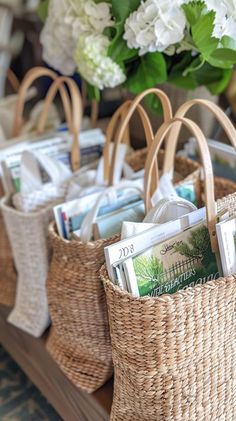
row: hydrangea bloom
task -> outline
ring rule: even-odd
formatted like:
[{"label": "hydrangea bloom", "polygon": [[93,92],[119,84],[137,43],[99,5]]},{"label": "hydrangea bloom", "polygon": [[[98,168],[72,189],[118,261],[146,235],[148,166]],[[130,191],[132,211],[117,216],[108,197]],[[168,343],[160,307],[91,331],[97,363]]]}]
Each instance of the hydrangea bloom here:
[{"label": "hydrangea bloom", "polygon": [[86,32],[93,33],[102,33],[105,27],[113,25],[110,12],[110,6],[104,2],[97,4],[91,0],[50,0],[48,16],[45,25],[41,34],[41,42],[43,46],[43,59],[47,62],[54,68],[67,75],[73,74],[76,69],[76,65],[74,59],[74,53],[80,35]]},{"label": "hydrangea bloom", "polygon": [[73,38],[72,37],[71,29],[64,21],[69,5],[69,0],[50,0],[48,15],[45,25],[41,33],[40,41],[41,41],[43,48],[43,59],[55,69],[67,75],[73,74],[76,68],[72,53],[75,47]]},{"label": "hydrangea bloom", "polygon": [[107,56],[107,51],[109,44],[109,39],[105,36],[101,34],[86,34],[79,37],[75,55],[75,59],[77,66],[79,72],[84,79],[101,90],[106,87],[110,87],[112,88],[121,84],[125,81],[126,78],[120,66],[114,62],[111,58]]},{"label": "hydrangea bloom", "polygon": [[184,37],[184,33],[186,25],[186,17],[180,5],[184,2],[181,0],[147,0],[140,5],[138,9],[129,16],[125,23],[125,29],[124,38],[127,42],[128,47],[139,49],[139,54],[142,55],[148,52],[152,52],[156,51],[163,52],[170,46],[180,42]]},{"label": "hydrangea bloom", "polygon": [[235,0],[205,0],[206,6],[208,10],[214,10],[216,14],[214,26],[213,36],[220,39],[224,36],[228,36],[236,40],[236,4]]},{"label": "hydrangea bloom", "polygon": [[67,12],[65,16],[65,23],[70,26],[74,38],[77,43],[79,35],[83,33],[102,33],[106,27],[112,26],[115,23],[111,20],[110,5],[104,2],[96,4],[93,0],[69,0],[69,6]]}]

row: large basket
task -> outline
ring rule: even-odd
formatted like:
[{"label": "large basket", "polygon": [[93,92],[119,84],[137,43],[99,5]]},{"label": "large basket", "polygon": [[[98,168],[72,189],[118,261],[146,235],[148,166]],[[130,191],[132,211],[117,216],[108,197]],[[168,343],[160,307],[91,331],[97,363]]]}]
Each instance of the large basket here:
[{"label": "large basket", "polygon": [[[236,340],[235,317],[236,277],[221,278],[171,295],[164,295],[155,298],[149,297],[137,298],[115,286],[109,279],[104,266],[101,270],[101,277],[105,287],[108,309],[115,376],[114,398],[111,417],[111,421],[185,421],[194,420],[198,421],[219,420],[233,421],[236,417]],[[215,235],[215,215],[214,196],[212,187],[213,177],[209,170],[210,166],[209,153],[205,144],[204,164],[205,185],[208,225],[211,238],[212,250],[217,250]],[[218,209],[228,208],[232,216],[236,214],[236,193],[218,200]],[[146,204],[150,199],[150,167],[146,175]],[[150,151],[146,165],[146,170],[155,155],[153,147]],[[233,135],[231,139],[236,147],[236,134],[231,124]],[[224,181],[224,192],[227,192],[227,181]],[[232,187],[231,182],[228,183],[228,194]],[[160,143],[158,138],[154,140]]]},{"label": "large basket", "polygon": [[168,296],[153,299],[149,298],[138,299],[116,287],[109,281],[105,269],[102,273],[107,298],[115,375],[115,385],[111,421],[183,421],[234,420],[236,416],[236,373],[234,368],[236,363],[235,296],[236,298],[236,279],[232,277],[215,281]]},{"label": "large basket", "polygon": [[116,241],[117,237],[106,240],[101,240],[85,244],[75,240],[69,241],[63,239],[57,234],[55,225],[51,223],[49,231],[53,250],[53,257],[47,282],[47,290],[50,314],[52,322],[52,327],[47,344],[47,348],[49,352],[69,379],[77,386],[91,393],[103,385],[113,375],[113,370],[105,293],[99,275],[99,270],[104,261],[104,247]]}]

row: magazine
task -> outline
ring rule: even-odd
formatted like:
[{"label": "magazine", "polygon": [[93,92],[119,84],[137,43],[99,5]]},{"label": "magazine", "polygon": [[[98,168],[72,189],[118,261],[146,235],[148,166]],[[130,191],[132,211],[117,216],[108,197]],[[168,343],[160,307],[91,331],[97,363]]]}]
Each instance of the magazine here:
[{"label": "magazine", "polygon": [[205,283],[211,280],[216,280],[220,275],[215,254],[211,251],[211,243],[208,229],[203,221],[201,223],[182,232],[177,235],[150,248],[137,256],[123,261],[123,265],[127,282],[130,288],[129,292],[138,297],[149,295],[153,297],[165,294],[171,294],[189,287]]},{"label": "magazine", "polygon": [[131,237],[123,240],[104,248],[107,269],[110,279],[115,283],[117,283],[116,267],[123,261],[129,257],[133,257],[139,254],[161,242],[181,232],[189,227],[194,225],[206,219],[206,212],[205,208],[201,208],[182,217],[176,220],[159,225],[156,225],[152,228]]},{"label": "magazine", "polygon": [[228,276],[236,273],[236,220],[235,216],[227,220],[220,222],[216,225],[216,229],[217,237],[219,245],[221,261],[223,273],[224,276]]},{"label": "magazine", "polygon": [[[4,189],[7,195],[9,194],[20,191],[20,164],[22,154],[25,150],[39,152],[62,162],[70,168],[71,135],[67,132],[58,133],[57,132],[50,134],[50,137],[46,136],[37,137],[32,135],[31,139],[27,140],[23,139],[19,143],[19,139],[11,141],[6,145],[0,147],[0,155],[1,169]],[[98,129],[80,133],[79,137],[81,152],[81,166],[82,166],[97,159],[101,156],[105,139],[103,133]],[[44,182],[48,181],[47,175],[42,170],[42,178]]]}]

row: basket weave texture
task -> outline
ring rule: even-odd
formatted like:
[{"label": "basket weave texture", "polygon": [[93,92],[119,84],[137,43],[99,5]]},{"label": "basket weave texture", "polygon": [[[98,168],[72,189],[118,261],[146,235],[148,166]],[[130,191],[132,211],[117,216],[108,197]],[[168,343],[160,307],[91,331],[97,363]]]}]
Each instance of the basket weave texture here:
[{"label": "basket weave texture", "polygon": [[104,262],[104,247],[118,240],[116,236],[107,240],[101,240],[89,243],[85,245],[78,241],[67,241],[58,236],[55,225],[51,224],[49,229],[50,237],[53,248],[53,256],[47,283],[47,289],[50,315],[52,322],[52,327],[47,344],[47,348],[49,352],[69,379],[77,386],[91,393],[103,385],[113,374],[110,339],[105,292],[99,274],[101,266]]},{"label": "basket weave texture", "polygon": [[[154,298],[147,297],[137,298],[113,285],[109,279],[105,267],[101,268],[101,276],[105,288],[107,300],[115,377],[114,394],[111,421],[218,421],[234,421],[236,417],[236,336],[235,306],[236,292],[236,277],[221,278],[171,295],[165,295]],[[217,201],[218,209],[228,208],[232,216],[236,213],[236,192]]]},{"label": "basket weave texture", "polygon": [[[6,230],[4,220],[0,210],[0,227],[1,225],[0,234],[0,304],[12,307],[15,301],[16,287],[16,282],[17,276],[15,268],[10,244]],[[1,180],[0,183],[0,198],[4,196],[4,192]]]},{"label": "basket weave texture", "polygon": [[[175,162],[175,168],[176,172],[182,176],[184,178],[189,177],[191,173],[199,169],[201,165],[197,162],[185,157],[179,156],[177,156]],[[127,156],[126,161],[132,168],[134,171],[138,171],[143,168],[144,168],[148,150],[146,149],[148,148],[144,148],[134,152]],[[158,155],[158,168],[162,169],[163,162],[164,156],[164,150],[161,150]]]},{"label": "basket weave texture", "polygon": [[235,313],[236,279],[232,277],[222,279],[169,296],[164,296],[155,299],[147,298],[138,299],[125,292],[121,291],[108,280],[104,268],[102,274],[107,298],[115,375],[115,385],[111,421],[211,421],[232,421],[236,419],[236,342]]},{"label": "basket weave texture", "polygon": [[0,223],[1,227],[0,234],[0,304],[12,307],[14,305],[16,290],[16,279],[17,275],[15,269],[12,255],[11,248],[5,227],[3,218],[0,213]]},{"label": "basket weave texture", "polygon": [[46,290],[46,279],[48,271],[48,266],[51,253],[48,240],[48,226],[53,217],[53,212],[51,206],[39,212],[32,212],[30,215],[16,210],[10,206],[9,200],[3,199],[1,203],[1,207],[10,241],[13,246],[13,255],[18,275],[15,305],[8,318],[8,321],[17,327],[36,337],[41,336],[49,324],[49,317]]},{"label": "basket weave texture", "polygon": [[[200,197],[203,191],[203,183],[200,179],[200,171],[199,171],[201,167],[199,163],[188,158],[181,156],[175,156],[175,167],[176,175],[181,177],[182,180],[187,180],[192,179],[196,189],[197,198],[200,199],[199,205],[202,204],[202,199]],[[214,177],[214,183],[215,195],[216,199],[220,199],[230,194],[233,194],[236,190],[236,182],[224,178],[218,177]],[[143,148],[132,153],[126,159],[127,163],[131,166],[134,171],[138,171],[143,168],[144,168],[147,155],[147,148]],[[164,150],[161,150],[158,155],[158,168],[162,169],[163,162],[164,156]],[[177,179],[176,182],[181,181]]]}]

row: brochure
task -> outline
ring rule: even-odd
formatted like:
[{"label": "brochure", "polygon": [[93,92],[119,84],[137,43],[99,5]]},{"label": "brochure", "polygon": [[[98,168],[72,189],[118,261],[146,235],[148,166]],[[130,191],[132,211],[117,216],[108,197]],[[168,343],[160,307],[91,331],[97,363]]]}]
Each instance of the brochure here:
[{"label": "brochure", "polygon": [[[222,177],[232,179],[230,180],[236,181],[236,152],[233,146],[220,142],[208,138],[208,143],[211,155],[214,171],[215,175]],[[184,150],[185,155],[186,155],[193,159],[198,159],[198,149],[196,143],[194,139],[190,138],[187,144],[185,145]]]},{"label": "brochure", "polygon": [[233,217],[225,221],[220,222],[216,225],[216,229],[217,237],[219,245],[221,261],[223,273],[224,276],[228,276],[236,273],[236,218]]},{"label": "brochure", "polygon": [[104,248],[106,263],[109,276],[114,283],[117,283],[116,267],[123,261],[129,257],[134,257],[148,249],[165,240],[202,221],[206,220],[206,212],[205,208],[201,208],[182,217],[177,220],[166,223],[165,224],[157,225],[145,231]]},{"label": "brochure", "polygon": [[135,257],[124,260],[123,265],[127,281],[132,294],[139,297],[148,295],[153,297],[165,294],[171,294],[176,292],[196,285],[205,283],[211,280],[216,280],[220,275],[215,254],[212,252],[209,232],[203,221],[201,223],[182,232],[175,236],[152,247]]}]

